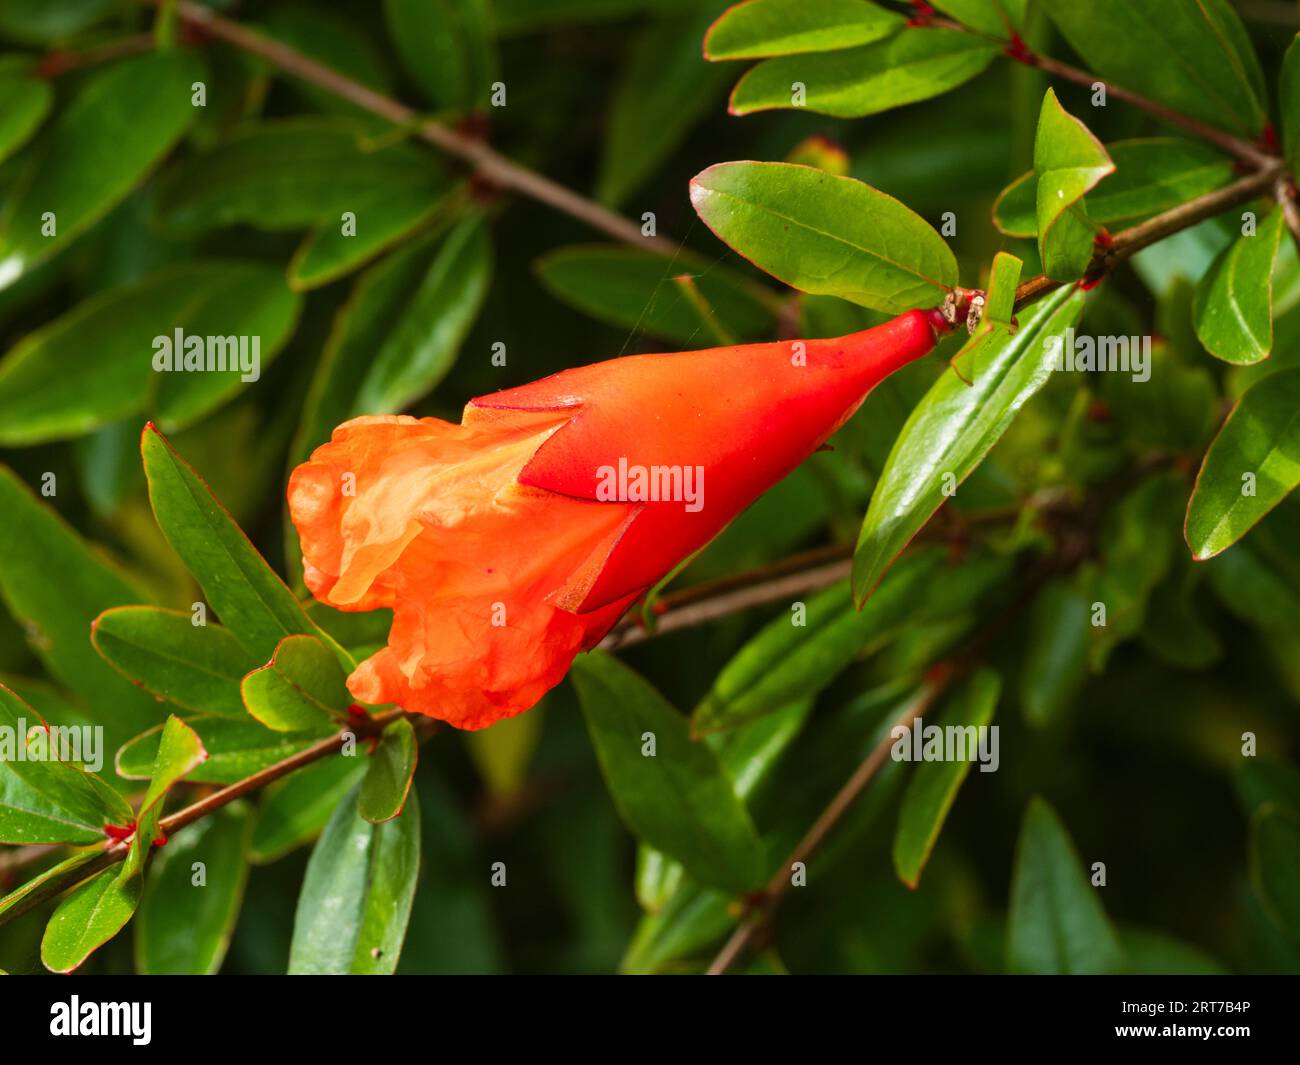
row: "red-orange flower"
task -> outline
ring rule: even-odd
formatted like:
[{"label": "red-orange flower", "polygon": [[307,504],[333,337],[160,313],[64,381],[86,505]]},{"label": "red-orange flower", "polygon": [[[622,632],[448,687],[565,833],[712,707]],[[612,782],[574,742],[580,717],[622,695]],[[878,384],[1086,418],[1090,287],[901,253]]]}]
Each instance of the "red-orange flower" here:
[{"label": "red-orange flower", "polygon": [[873,329],[837,339],[747,345],[673,354],[631,356],[582,367],[469,402],[459,425],[405,416],[359,417],[344,424],[291,475],[288,491],[290,513],[300,535],[308,587],[319,600],[344,610],[394,609],[388,646],[362,663],[349,679],[351,693],[367,703],[393,703],[473,730],[521,713],[561,680],[575,654],[598,643],[631,603],[821,445],[887,374],[931,350],[935,341],[934,317],[915,310]]}]

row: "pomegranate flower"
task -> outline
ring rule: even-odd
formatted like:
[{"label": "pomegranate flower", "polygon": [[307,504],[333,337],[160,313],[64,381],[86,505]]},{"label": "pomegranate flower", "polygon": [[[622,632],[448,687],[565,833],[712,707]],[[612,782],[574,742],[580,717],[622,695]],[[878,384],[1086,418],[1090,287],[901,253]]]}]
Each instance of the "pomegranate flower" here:
[{"label": "pomegranate flower", "polygon": [[576,653],[598,643],[630,605],[682,560],[705,545],[754,499],[784,477],[838,429],[882,378],[932,349],[944,321],[932,312],[912,311],[878,327],[837,339],[757,344],[671,354],[630,356],[579,368],[470,401],[459,424],[402,416],[359,417],[342,425],[290,477],[287,501],[301,540],[307,586],[320,601],[345,611],[392,607],[394,615],[387,646],[361,664],[347,682],[354,697],[372,704],[392,703],[473,730],[529,709],[563,677]]}]

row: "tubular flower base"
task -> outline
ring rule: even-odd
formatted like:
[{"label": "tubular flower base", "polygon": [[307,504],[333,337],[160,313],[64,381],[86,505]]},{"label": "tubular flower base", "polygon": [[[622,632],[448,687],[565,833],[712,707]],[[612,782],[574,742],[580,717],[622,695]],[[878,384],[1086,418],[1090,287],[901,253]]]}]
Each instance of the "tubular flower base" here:
[{"label": "tubular flower base", "polygon": [[403,416],[360,417],[343,424],[290,478],[287,501],[302,544],[307,585],[318,600],[343,610],[394,609],[388,645],[359,666],[347,683],[356,698],[372,704],[392,703],[473,730],[525,711],[562,679],[576,653],[598,643],[628,607],[680,561],[703,546],[754,499],[784,477],[840,427],[880,379],[933,349],[940,319],[914,310],[878,327],[840,339],[746,345],[675,354],[630,356],[563,372],[540,381],[470,401],[459,424]]}]

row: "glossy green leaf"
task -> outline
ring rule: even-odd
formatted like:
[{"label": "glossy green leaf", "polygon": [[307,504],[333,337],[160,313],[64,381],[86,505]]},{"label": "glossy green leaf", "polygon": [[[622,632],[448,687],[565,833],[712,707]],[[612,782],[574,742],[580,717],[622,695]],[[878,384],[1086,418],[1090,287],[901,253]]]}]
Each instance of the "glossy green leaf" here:
[{"label": "glossy green leaf", "polygon": [[406,718],[399,718],[385,728],[378,744],[370,756],[367,771],[358,794],[358,811],[365,820],[375,823],[388,821],[400,814],[406,804],[418,758],[418,743],[414,728]]},{"label": "glossy green leaf", "polygon": [[1220,254],[1197,286],[1193,311],[1196,333],[1206,350],[1220,359],[1237,364],[1253,363],[1268,357],[1273,345],[1272,309],[1273,273],[1278,253],[1283,223],[1283,211],[1276,209],[1260,222],[1253,233],[1241,236]]},{"label": "glossy green leaf", "polygon": [[896,441],[872,496],[855,551],[853,581],[855,597],[860,603],[870,595],[889,566],[945,499],[945,486],[955,486],[968,477],[1009,426],[1019,409],[1045,384],[1053,369],[1052,338],[1058,338],[1078,320],[1085,294],[1067,286],[1046,297],[1020,316],[1020,327],[1011,335],[1003,325],[977,332],[956,360],[969,385],[954,371],[945,372],[916,407]]},{"label": "glossy green leaf", "polygon": [[986,668],[965,681],[948,697],[947,704],[934,723],[945,730],[959,729],[968,756],[966,760],[924,761],[916,766],[903,797],[892,850],[894,867],[900,879],[911,888],[916,888],[960,787],[971,770],[977,751],[983,750],[978,735],[990,726],[1001,690],[1001,679],[995,671]]},{"label": "glossy green leaf", "polygon": [[33,75],[28,62],[14,57],[0,58],[0,162],[24,144],[44,120],[53,103],[53,91],[49,82]]},{"label": "glossy green leaf", "polygon": [[369,763],[359,755],[349,756],[339,754],[317,762],[293,773],[267,788],[257,815],[251,843],[250,858],[256,864],[270,863],[318,836],[345,795],[358,784]]},{"label": "glossy green leaf", "polygon": [[[574,662],[573,674],[590,735],[610,794],[624,821],[638,838],[678,860],[699,883],[741,893],[755,887],[762,874],[762,849],[750,818],[712,747],[691,739],[687,723],[646,681],[613,659],[595,652]],[[650,742],[654,744],[654,755],[643,754]]]},{"label": "glossy green leaf", "polygon": [[92,623],[91,640],[97,652],[122,675],[152,694],[195,712],[237,718],[246,717],[239,690],[241,680],[255,663],[227,630],[216,624],[195,625],[192,613],[145,606],[128,606],[108,609]]},{"label": "glossy green leaf", "polygon": [[1061,107],[1053,90],[1049,89],[1043,101],[1034,146],[1034,169],[1036,176],[1036,219],[1040,256],[1049,277],[1071,282],[1083,276],[1091,260],[1094,248],[1095,230],[1082,201],[1084,196],[1116,168],[1104,147],[1084,124]]},{"label": "glossy green leaf", "polygon": [[436,219],[449,213],[458,199],[449,184],[441,188],[407,187],[387,188],[349,211],[350,217],[330,220],[311,231],[297,250],[288,267],[288,283],[296,291],[307,291],[328,283],[351,272]]},{"label": "glossy green leaf", "polygon": [[700,41],[714,13],[707,4],[685,19],[666,19],[650,25],[637,36],[611,99],[596,186],[597,197],[610,204],[621,204],[663,166],[698,121],[711,112],[730,81],[732,72],[700,63]]},{"label": "glossy green leaf", "polygon": [[537,261],[536,268],[543,283],[557,297],[600,320],[686,346],[703,342],[708,332],[683,291],[671,282],[678,277],[687,276],[723,328],[742,340],[754,340],[771,334],[775,318],[765,291],[751,281],[700,256],[685,252],[670,260],[650,252],[607,245],[578,245],[554,250]]},{"label": "glossy green leaf", "polygon": [[[45,884],[62,877],[82,868],[99,859],[102,852],[97,848],[87,847],[75,851],[67,858],[25,881],[8,894],[0,898],[0,917],[20,906]],[[32,905],[40,905],[34,901]]]},{"label": "glossy green leaf", "polygon": [[491,5],[487,0],[385,0],[384,9],[390,36],[408,73],[432,103],[440,107],[464,109],[486,104],[498,75]]},{"label": "glossy green leaf", "polygon": [[[76,436],[134,414],[151,411],[165,428],[186,426],[255,383],[292,334],[297,322],[300,299],[288,290],[279,271],[268,265],[236,261],[197,261],[168,266],[145,277],[94,296],[20,340],[0,362],[0,444],[22,446]],[[177,348],[177,329],[186,339],[207,339],[202,372],[184,370],[184,351]]]},{"label": "glossy green leaf", "polygon": [[176,784],[190,776],[197,767],[207,760],[208,754],[194,729],[174,715],[169,717],[161,732],[148,787],[137,814],[137,826],[122,872],[123,877],[132,877],[141,871],[149,849],[158,835],[158,827],[166,795]]},{"label": "glossy green leaf", "polygon": [[[186,778],[194,783],[227,784],[234,783],[307,748],[321,739],[320,732],[296,733],[273,732],[255,721],[208,716],[187,717],[186,723],[199,737],[209,757],[189,771]],[[157,727],[134,738],[118,750],[116,760],[117,774],[128,779],[149,779],[158,753],[161,728]]]},{"label": "glossy green leaf", "polygon": [[377,352],[355,398],[354,410],[358,414],[381,414],[398,412],[433,389],[450,370],[487,294],[492,266],[492,248],[482,219],[476,215],[462,220],[446,237],[412,299]]},{"label": "glossy green leaf", "polygon": [[132,917],[140,901],[142,878],[138,876],[120,877],[118,868],[110,868],[76,888],[62,900],[49,920],[41,944],[42,963],[53,972],[66,973],[78,968],[92,953],[118,933]]},{"label": "glossy green leaf", "polygon": [[1278,90],[1282,138],[1288,163],[1294,171],[1300,156],[1300,33],[1287,48],[1279,77]]},{"label": "glossy green leaf", "polygon": [[65,731],[64,727],[49,724],[10,689],[0,684],[0,842],[8,844],[94,843],[103,841],[105,824],[126,825],[135,817],[126,802],[94,774],[49,756],[80,752],[86,761],[92,752],[81,748],[82,730]]},{"label": "glossy green leaf", "polygon": [[0,288],[6,287],[100,219],[141,181],[194,121],[196,110],[191,103],[191,84],[202,77],[202,65],[189,51],[169,50],[115,62],[94,73],[48,129],[27,164],[16,177],[0,214]]},{"label": "glossy green leaf", "polygon": [[92,620],[109,607],[145,601],[149,597],[108,562],[51,508],[41,503],[11,471],[0,466],[0,552],[0,589],[11,614],[23,622],[30,645],[52,675],[91,703],[107,707],[102,719],[108,750],[163,717],[157,701],[128,682],[102,660],[90,643]]},{"label": "glossy green leaf", "polygon": [[1227,0],[1142,0],[1045,0],[1041,6],[1088,67],[1105,80],[1155,100],[1185,114],[1252,139],[1261,135],[1266,122],[1264,82],[1259,63],[1242,23]]},{"label": "glossy green leaf", "polygon": [[1005,39],[1010,37],[1010,31],[1024,25],[1028,0],[934,0],[933,7],[963,24],[986,34]]},{"label": "glossy green leaf", "polygon": [[[1087,216],[1092,222],[1103,225],[1136,223],[1230,183],[1237,176],[1232,160],[1202,143],[1175,137],[1152,137],[1117,141],[1104,146],[1116,169],[1087,194]],[[1006,187],[994,205],[993,220],[1000,231],[1010,236],[1037,237],[1037,179],[1031,170]]]},{"label": "glossy green leaf", "polygon": [[730,112],[739,116],[772,109],[807,110],[843,118],[863,117],[938,96],[962,85],[981,73],[999,53],[998,45],[977,36],[944,29],[904,29],[897,35],[859,47],[815,57],[789,56],[763,60],[742,77],[731,94]]},{"label": "glossy green leaf", "polygon": [[340,802],[313,851],[297,905],[288,970],[290,974],[391,974],[397,966],[409,919],[420,863],[420,811],[418,802],[409,802],[400,817],[375,825],[358,815],[355,789]]},{"label": "glossy green leaf", "polygon": [[333,730],[335,718],[346,713],[353,700],[346,689],[345,676],[333,651],[318,638],[296,634],[281,640],[268,664],[252,671],[243,679],[240,690],[248,714],[268,728],[278,732],[311,731],[327,732]]},{"label": "glossy green leaf", "polygon": [[150,864],[134,929],[137,971],[146,975],[210,975],[220,970],[240,907],[248,872],[247,855],[252,826],[251,808],[243,803],[235,803],[218,810],[172,836]]},{"label": "glossy green leaf", "polygon": [[921,552],[900,562],[897,570],[861,612],[855,608],[847,582],[838,583],[782,613],[748,641],[720,670],[711,690],[692,713],[691,728],[696,735],[731,728],[786,706],[794,699],[813,694],[826,685],[856,657],[872,653],[890,639],[914,613],[925,589],[941,566],[936,552]]},{"label": "glossy green leaf", "polygon": [[323,635],[309,619],[283,581],[275,574],[203,481],[156,429],[149,425],[142,436],[142,449],[152,507],[165,537],[204,589],[207,599],[231,633],[255,659],[269,660],[280,640],[289,635]]},{"label": "glossy green leaf", "polygon": [[837,296],[870,308],[891,313],[938,304],[957,281],[957,261],[945,242],[928,223],[895,199],[857,180],[832,176],[818,169],[781,163],[730,162],[714,165],[692,179],[689,195],[697,213],[722,241],[775,277],[805,292]]},{"label": "glossy green leaf", "polygon": [[1252,884],[1275,920],[1292,934],[1300,934],[1300,813],[1267,801],[1255,813],[1251,820],[1250,863]]},{"label": "glossy green leaf", "polygon": [[1118,972],[1124,964],[1118,938],[1069,836],[1053,809],[1043,799],[1033,798],[1027,808],[1017,845],[1008,924],[1007,961],[1010,972],[1040,974],[1093,974]]},{"label": "glossy green leaf", "polygon": [[800,0],[748,0],[730,7],[713,23],[704,39],[705,57],[712,60],[747,59],[837,50],[867,44],[898,32],[905,24],[904,17],[864,0],[826,0],[813,4]]},{"label": "glossy green leaf", "polygon": [[1252,387],[1236,404],[1205,456],[1186,512],[1185,539],[1197,560],[1212,557],[1236,542],[1300,483],[1300,368],[1278,373]]},{"label": "glossy green leaf", "polygon": [[405,195],[423,189],[434,199],[445,182],[432,158],[410,144],[398,144],[367,152],[360,143],[370,127],[345,119],[313,117],[272,120],[248,126],[207,152],[194,156],[170,175],[162,189],[159,211],[165,225],[187,234],[215,227],[243,224],[270,231],[292,230],[338,221],[342,213],[373,202],[378,188]]},{"label": "glossy green leaf", "polygon": [[1044,586],[1035,597],[1027,624],[1027,644],[1021,664],[1020,689],[1021,708],[1027,721],[1036,726],[1044,726],[1054,721],[1069,705],[1087,678],[1088,672],[1087,652],[1092,601],[1074,583],[1059,578]]}]

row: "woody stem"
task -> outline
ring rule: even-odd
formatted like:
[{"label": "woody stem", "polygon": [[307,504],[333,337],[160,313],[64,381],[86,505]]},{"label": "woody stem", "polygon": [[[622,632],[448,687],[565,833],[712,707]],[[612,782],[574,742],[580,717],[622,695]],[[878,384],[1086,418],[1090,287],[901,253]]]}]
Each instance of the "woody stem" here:
[{"label": "woody stem", "polygon": [[[279,69],[401,127],[412,127],[416,136],[444,152],[470,164],[478,175],[497,187],[513,190],[558,210],[618,240],[667,255],[676,254],[676,243],[661,236],[645,236],[637,224],[540,174],[510,160],[483,141],[461,133],[436,121],[419,121],[417,111],[366,86],[288,46],[267,37],[190,0],[181,0],[175,10],[180,19],[192,28],[266,60]],[[142,0],[156,6],[162,0]]]}]

